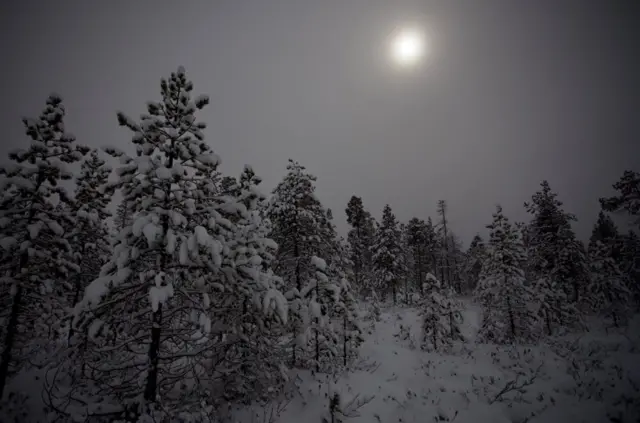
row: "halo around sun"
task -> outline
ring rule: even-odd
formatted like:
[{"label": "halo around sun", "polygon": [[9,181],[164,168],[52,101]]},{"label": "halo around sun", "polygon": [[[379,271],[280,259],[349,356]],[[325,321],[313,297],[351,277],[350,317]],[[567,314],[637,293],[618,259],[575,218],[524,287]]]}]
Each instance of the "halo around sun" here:
[{"label": "halo around sun", "polygon": [[420,62],[427,53],[427,40],[423,32],[416,28],[401,28],[393,34],[391,41],[390,52],[392,60],[398,65],[404,67],[414,66]]}]

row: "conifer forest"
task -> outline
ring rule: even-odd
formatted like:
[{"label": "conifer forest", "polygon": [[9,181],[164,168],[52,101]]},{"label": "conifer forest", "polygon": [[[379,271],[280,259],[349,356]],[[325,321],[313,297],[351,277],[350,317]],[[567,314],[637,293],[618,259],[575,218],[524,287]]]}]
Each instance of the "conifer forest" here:
[{"label": "conifer forest", "polygon": [[0,129],[0,423],[640,423],[640,120],[640,1],[384,0],[41,1],[0,1]]},{"label": "conifer forest", "polygon": [[[157,97],[145,105],[140,98],[140,116],[115,115],[134,156],[114,147],[91,149],[67,131],[65,102],[56,94],[47,98],[41,113],[25,119],[23,147],[9,153],[10,165],[3,167],[0,215],[1,301],[0,421],[6,422],[429,422],[518,422],[557,421],[575,416],[591,416],[592,421],[631,422],[640,418],[640,173],[623,169],[609,196],[600,197],[601,213],[582,217],[594,221],[589,242],[579,240],[572,227],[577,217],[563,207],[562,197],[547,180],[523,202],[529,220],[512,222],[499,205],[467,247],[463,245],[449,221],[447,200],[433,204],[433,214],[399,221],[390,203],[381,210],[370,210],[356,191],[344,206],[350,231],[343,238],[336,229],[332,213],[315,193],[317,180],[300,161],[290,160],[278,185],[268,194],[262,190],[260,177],[248,164],[240,175],[224,175],[199,112],[210,104],[209,96],[200,94],[182,67],[160,80]],[[621,218],[630,222],[626,231],[613,222]]]}]

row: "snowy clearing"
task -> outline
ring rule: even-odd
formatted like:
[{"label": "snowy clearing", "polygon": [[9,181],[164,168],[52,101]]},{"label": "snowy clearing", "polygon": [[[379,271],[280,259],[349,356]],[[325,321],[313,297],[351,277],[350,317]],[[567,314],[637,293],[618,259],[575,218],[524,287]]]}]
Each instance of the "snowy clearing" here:
[{"label": "snowy clearing", "polygon": [[[424,352],[420,349],[421,319],[417,308],[390,307],[382,311],[379,322],[368,322],[356,369],[333,377],[321,374],[314,375],[308,371],[291,371],[298,388],[291,399],[237,411],[233,421],[242,422],[270,421],[283,423],[332,421],[329,410],[329,398],[338,392],[343,409],[360,407],[347,418],[338,415],[336,420],[357,423],[382,422],[430,422],[453,421],[461,423],[540,422],[607,422],[621,409],[614,406],[616,396],[624,397],[624,383],[602,396],[595,392],[608,384],[606,366],[621,366],[631,380],[640,381],[640,361],[639,339],[640,317],[636,319],[627,332],[636,334],[633,344],[624,334],[594,334],[561,338],[535,346],[502,346],[475,344],[474,340],[481,321],[480,306],[464,299],[465,309],[462,330],[467,342],[458,344],[450,351],[439,353]],[[590,377],[591,388],[580,387],[579,377],[572,376],[572,362],[557,354],[551,344],[571,346],[576,338],[592,354],[605,347],[609,351],[600,371],[582,374],[583,381]],[[520,389],[506,390],[515,381],[515,386],[528,385]],[[594,389],[591,397],[587,389]]]}]

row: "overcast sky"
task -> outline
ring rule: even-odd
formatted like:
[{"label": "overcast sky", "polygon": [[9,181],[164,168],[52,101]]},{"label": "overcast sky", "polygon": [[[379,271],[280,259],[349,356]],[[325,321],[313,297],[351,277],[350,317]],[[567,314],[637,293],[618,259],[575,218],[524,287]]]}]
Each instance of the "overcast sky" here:
[{"label": "overcast sky", "polygon": [[[317,190],[322,202],[333,210],[340,232],[347,233],[344,209],[351,195],[362,196],[366,207],[379,218],[384,204],[389,202],[400,219],[434,216],[438,198],[449,202],[451,226],[466,242],[489,222],[498,201],[515,221],[527,218],[521,203],[530,198],[542,179],[548,179],[568,209],[580,217],[576,229],[583,239],[589,232],[599,209],[597,198],[611,193],[611,186],[626,169],[640,170],[640,83],[640,15],[637,1],[483,1],[325,0],[133,1],[24,1],[1,2],[0,19],[2,154],[26,141],[19,117],[37,115],[51,90],[63,95],[68,112],[67,129],[89,146],[116,145],[132,152],[128,131],[117,126],[115,111],[121,110],[136,118],[144,110],[145,101],[159,99],[159,79],[183,64],[198,93],[210,94],[212,102],[199,116],[209,125],[206,138],[223,160],[222,172],[236,176],[247,162],[264,178],[264,191],[271,191],[283,176],[288,157],[299,161],[318,177]],[[417,21],[428,25],[434,47],[428,65],[408,73],[393,67],[386,57],[387,36],[398,25]]]}]

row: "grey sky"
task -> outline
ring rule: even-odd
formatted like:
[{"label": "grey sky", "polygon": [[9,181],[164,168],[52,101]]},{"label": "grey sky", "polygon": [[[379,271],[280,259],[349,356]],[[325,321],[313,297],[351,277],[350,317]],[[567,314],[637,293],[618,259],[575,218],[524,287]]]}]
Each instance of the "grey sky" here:
[{"label": "grey sky", "polygon": [[[264,189],[269,192],[284,174],[288,157],[295,158],[318,176],[318,194],[325,205],[333,209],[340,232],[346,233],[344,209],[351,195],[356,193],[379,219],[384,204],[389,202],[400,219],[434,216],[438,198],[449,201],[451,226],[466,241],[490,222],[495,203],[500,202],[508,215],[517,220],[527,218],[522,206],[545,177],[580,221],[576,228],[583,238],[590,230],[599,208],[596,198],[611,193],[610,185],[628,168],[639,169],[640,30],[636,29],[640,17],[638,1],[516,1],[262,0],[194,1],[64,1],[50,2],[35,1],[3,2],[0,6],[0,49],[2,64],[0,115],[3,130],[2,151],[25,141],[19,116],[38,114],[51,90],[63,94],[68,112],[67,128],[82,142],[94,146],[109,144],[130,148],[128,132],[116,125],[116,109],[137,117],[147,100],[158,99],[158,80],[183,64],[198,93],[209,93],[212,103],[200,116],[208,123],[207,140],[222,157],[224,173],[237,175],[247,162],[265,179]],[[434,38],[430,67],[409,74],[395,70],[384,57],[386,38],[395,25],[418,19],[427,23]]]}]

